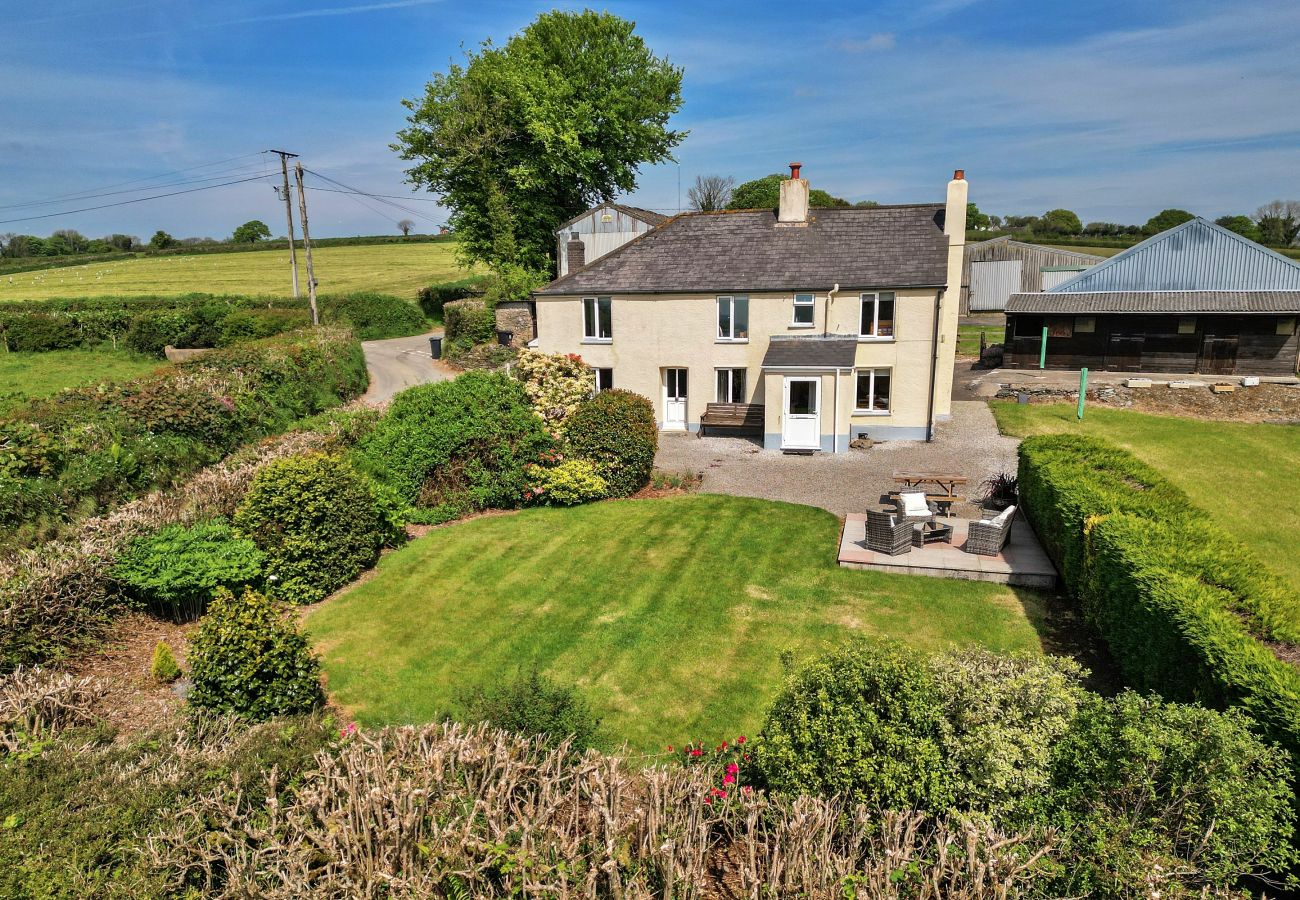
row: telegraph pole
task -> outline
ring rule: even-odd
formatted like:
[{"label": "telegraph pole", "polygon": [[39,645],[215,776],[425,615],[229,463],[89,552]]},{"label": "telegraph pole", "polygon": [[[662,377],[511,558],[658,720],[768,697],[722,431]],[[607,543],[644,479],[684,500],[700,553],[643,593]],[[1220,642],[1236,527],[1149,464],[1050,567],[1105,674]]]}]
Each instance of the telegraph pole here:
[{"label": "telegraph pole", "polygon": [[312,325],[315,326],[319,324],[316,293],[316,281],[314,277],[311,246],[310,242],[305,193],[303,182],[303,168],[299,160],[295,165],[295,173],[300,209],[300,215],[304,236],[303,243],[305,248],[309,301]]},{"label": "telegraph pole", "polygon": [[279,150],[267,151],[279,155],[282,165],[283,187],[283,197],[285,205],[288,228],[288,238],[292,272],[292,280],[293,298],[298,299],[300,295],[292,213],[292,207],[287,164],[287,158],[295,158],[299,155]]}]

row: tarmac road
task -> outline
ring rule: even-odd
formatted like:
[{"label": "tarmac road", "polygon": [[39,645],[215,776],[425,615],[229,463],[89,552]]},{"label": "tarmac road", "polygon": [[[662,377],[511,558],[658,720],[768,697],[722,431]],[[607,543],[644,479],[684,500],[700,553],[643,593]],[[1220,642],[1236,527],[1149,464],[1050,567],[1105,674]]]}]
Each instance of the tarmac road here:
[{"label": "tarmac road", "polygon": [[430,353],[429,336],[443,333],[440,329],[425,335],[363,342],[362,346],[370,379],[370,386],[361,401],[370,406],[385,406],[396,393],[415,385],[454,378],[456,373],[442,362],[433,360]]}]

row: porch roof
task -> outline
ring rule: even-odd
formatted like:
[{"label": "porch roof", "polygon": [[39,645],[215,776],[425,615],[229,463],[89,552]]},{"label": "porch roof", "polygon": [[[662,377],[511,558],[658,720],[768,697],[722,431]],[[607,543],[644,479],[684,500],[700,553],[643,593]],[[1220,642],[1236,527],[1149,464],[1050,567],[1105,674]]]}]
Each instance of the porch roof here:
[{"label": "porch roof", "polygon": [[825,369],[852,368],[855,362],[858,341],[856,337],[840,335],[820,336],[794,336],[776,335],[771,338],[761,366],[766,369]]}]

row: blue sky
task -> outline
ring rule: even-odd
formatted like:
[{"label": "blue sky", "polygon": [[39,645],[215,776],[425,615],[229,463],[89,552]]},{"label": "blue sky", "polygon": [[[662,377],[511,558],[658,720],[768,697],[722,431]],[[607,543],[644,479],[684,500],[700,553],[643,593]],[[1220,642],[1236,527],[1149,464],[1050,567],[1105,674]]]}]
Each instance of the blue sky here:
[{"label": "blue sky", "polygon": [[[685,67],[684,106],[675,124],[690,131],[673,164],[645,170],[632,203],[671,211],[696,174],[729,174],[746,181],[800,159],[812,184],[853,200],[916,202],[940,199],[953,168],[966,168],[974,199],[986,212],[1025,214],[1065,205],[1087,220],[1142,222],[1163,207],[1179,206],[1207,216],[1250,211],[1270,199],[1300,197],[1296,98],[1300,96],[1300,5],[1293,0],[1072,2],[1061,0],[888,0],[862,3],[678,2],[609,3],[604,8],[634,20],[653,49]],[[182,170],[176,177],[119,186],[119,190],[209,176],[254,177],[266,172],[257,150],[280,146],[301,153],[308,167],[369,191],[406,196],[401,161],[387,147],[405,117],[399,100],[419,95],[429,75],[484,38],[504,39],[554,3],[427,0],[183,0],[175,2],[52,0],[8,8],[0,32],[0,208],[0,220],[129,199],[131,194],[33,207],[13,206]],[[88,213],[1,224],[0,229],[43,234],[62,226],[85,232],[227,236],[237,223],[258,216],[283,233],[283,211],[265,180]],[[313,234],[391,233],[405,213],[389,208],[368,209],[344,195],[319,192],[310,196]],[[404,204],[439,222],[444,214],[435,203],[411,200]]]}]

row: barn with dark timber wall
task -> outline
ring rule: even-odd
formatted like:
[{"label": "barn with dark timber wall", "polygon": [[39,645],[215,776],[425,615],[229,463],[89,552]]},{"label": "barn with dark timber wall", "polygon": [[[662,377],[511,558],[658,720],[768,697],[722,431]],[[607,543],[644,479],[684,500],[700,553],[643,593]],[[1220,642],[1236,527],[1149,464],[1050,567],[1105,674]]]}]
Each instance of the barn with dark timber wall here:
[{"label": "barn with dark timber wall", "polygon": [[1300,264],[1203,219],[1195,219],[1152,238],[1045,292],[1014,294],[1008,302],[1004,365],[1013,368],[1039,368],[1046,328],[1046,368],[1076,370],[1080,368],[1124,372],[1295,376],[1300,360]]}]

